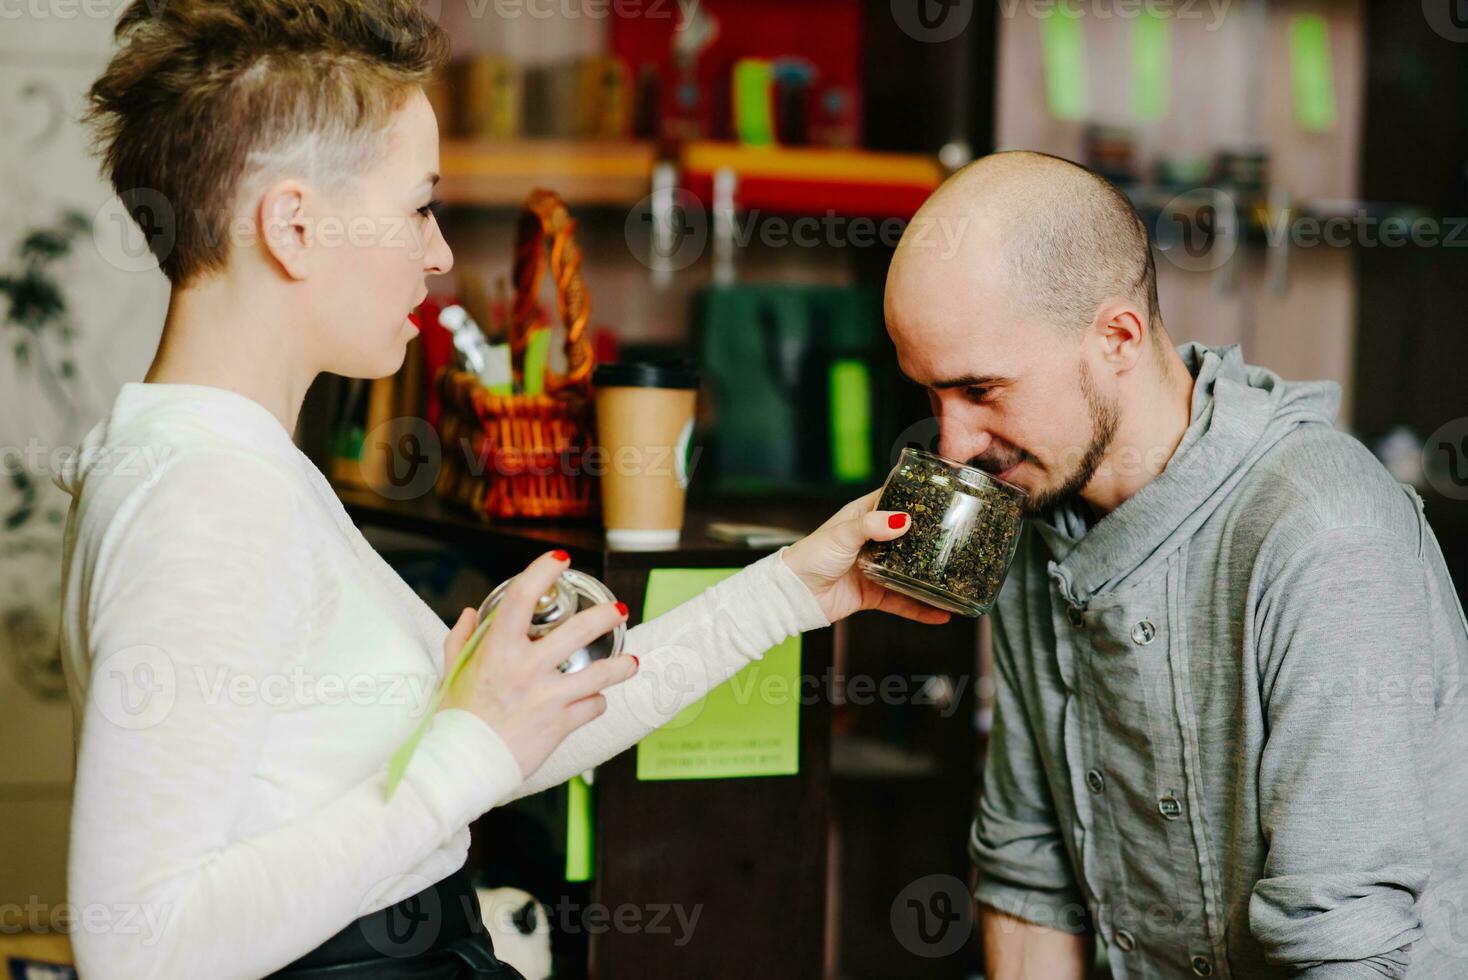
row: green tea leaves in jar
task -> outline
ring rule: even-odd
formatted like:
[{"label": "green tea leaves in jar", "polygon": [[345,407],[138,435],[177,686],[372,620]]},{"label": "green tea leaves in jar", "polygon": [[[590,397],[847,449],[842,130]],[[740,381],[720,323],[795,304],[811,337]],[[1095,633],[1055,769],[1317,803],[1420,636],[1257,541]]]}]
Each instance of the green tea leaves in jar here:
[{"label": "green tea leaves in jar", "polygon": [[866,576],[882,585],[942,609],[973,617],[988,612],[995,602],[1018,543],[1026,492],[981,471],[924,451],[905,448],[883,487],[877,510],[908,512],[912,525],[905,535],[889,541],[868,541],[857,563]]}]

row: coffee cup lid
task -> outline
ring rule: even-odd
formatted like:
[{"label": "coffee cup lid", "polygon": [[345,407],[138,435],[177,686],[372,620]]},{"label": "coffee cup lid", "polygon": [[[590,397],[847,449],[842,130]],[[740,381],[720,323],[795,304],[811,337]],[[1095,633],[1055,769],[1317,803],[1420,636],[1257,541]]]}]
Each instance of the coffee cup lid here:
[{"label": "coffee cup lid", "polygon": [[673,361],[669,362],[631,362],[604,364],[595,367],[592,380],[595,387],[646,387],[684,389],[694,389],[698,387],[698,374],[696,368],[688,362]]}]

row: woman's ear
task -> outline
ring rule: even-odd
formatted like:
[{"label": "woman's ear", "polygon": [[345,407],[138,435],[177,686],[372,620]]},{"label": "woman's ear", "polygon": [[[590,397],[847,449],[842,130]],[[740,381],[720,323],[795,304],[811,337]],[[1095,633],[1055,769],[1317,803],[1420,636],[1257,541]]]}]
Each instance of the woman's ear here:
[{"label": "woman's ear", "polygon": [[312,237],[307,212],[309,194],[304,185],[294,179],[276,183],[267,189],[260,199],[258,218],[262,243],[266,253],[289,279],[304,280],[310,272],[312,253]]}]

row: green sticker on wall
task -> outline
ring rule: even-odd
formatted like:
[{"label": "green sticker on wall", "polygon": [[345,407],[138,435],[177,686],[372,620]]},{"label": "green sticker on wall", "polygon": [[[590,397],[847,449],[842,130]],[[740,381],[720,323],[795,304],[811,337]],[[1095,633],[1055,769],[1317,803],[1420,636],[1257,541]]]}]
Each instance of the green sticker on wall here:
[{"label": "green sticker on wall", "polygon": [[1324,132],[1334,128],[1336,109],[1328,26],[1324,17],[1316,13],[1292,17],[1290,26],[1292,79],[1296,118],[1300,127],[1307,132]]},{"label": "green sticker on wall", "polygon": [[[637,746],[637,779],[648,781],[795,775],[799,770],[799,712],[801,641],[799,635],[783,641],[697,702],[686,707],[666,725],[650,734]],[[654,569],[649,576],[643,616],[645,620],[659,616],[740,570],[727,569]]]},{"label": "green sticker on wall", "polygon": [[1083,119],[1089,111],[1084,33],[1080,18],[1057,8],[1042,19],[1042,54],[1046,100],[1050,113],[1058,119],[1071,121]]},{"label": "green sticker on wall", "polygon": [[1133,23],[1133,113],[1138,120],[1155,121],[1165,116],[1169,103],[1172,42],[1170,21],[1155,10],[1149,9]]}]

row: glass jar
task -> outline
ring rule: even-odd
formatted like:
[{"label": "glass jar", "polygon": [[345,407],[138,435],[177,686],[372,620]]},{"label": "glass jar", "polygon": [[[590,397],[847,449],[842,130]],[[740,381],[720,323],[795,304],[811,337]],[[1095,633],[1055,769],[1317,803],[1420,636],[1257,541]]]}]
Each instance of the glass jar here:
[{"label": "glass jar", "polygon": [[877,510],[906,512],[913,524],[905,534],[891,541],[868,541],[858,559],[858,567],[870,579],[886,587],[942,609],[973,618],[991,611],[1018,544],[1027,492],[977,469],[916,448],[906,448],[884,484]]},{"label": "glass jar", "polygon": [[[567,568],[560,575],[552,588],[539,598],[532,614],[528,635],[534,640],[547,635],[579,612],[598,604],[616,601],[613,593],[595,577]],[[626,631],[625,623],[619,623],[614,629],[575,651],[558,666],[563,673],[573,673],[583,669],[595,660],[604,659],[621,653]],[[512,582],[513,578],[503,582],[488,595],[478,610],[481,623],[498,605]]]}]

